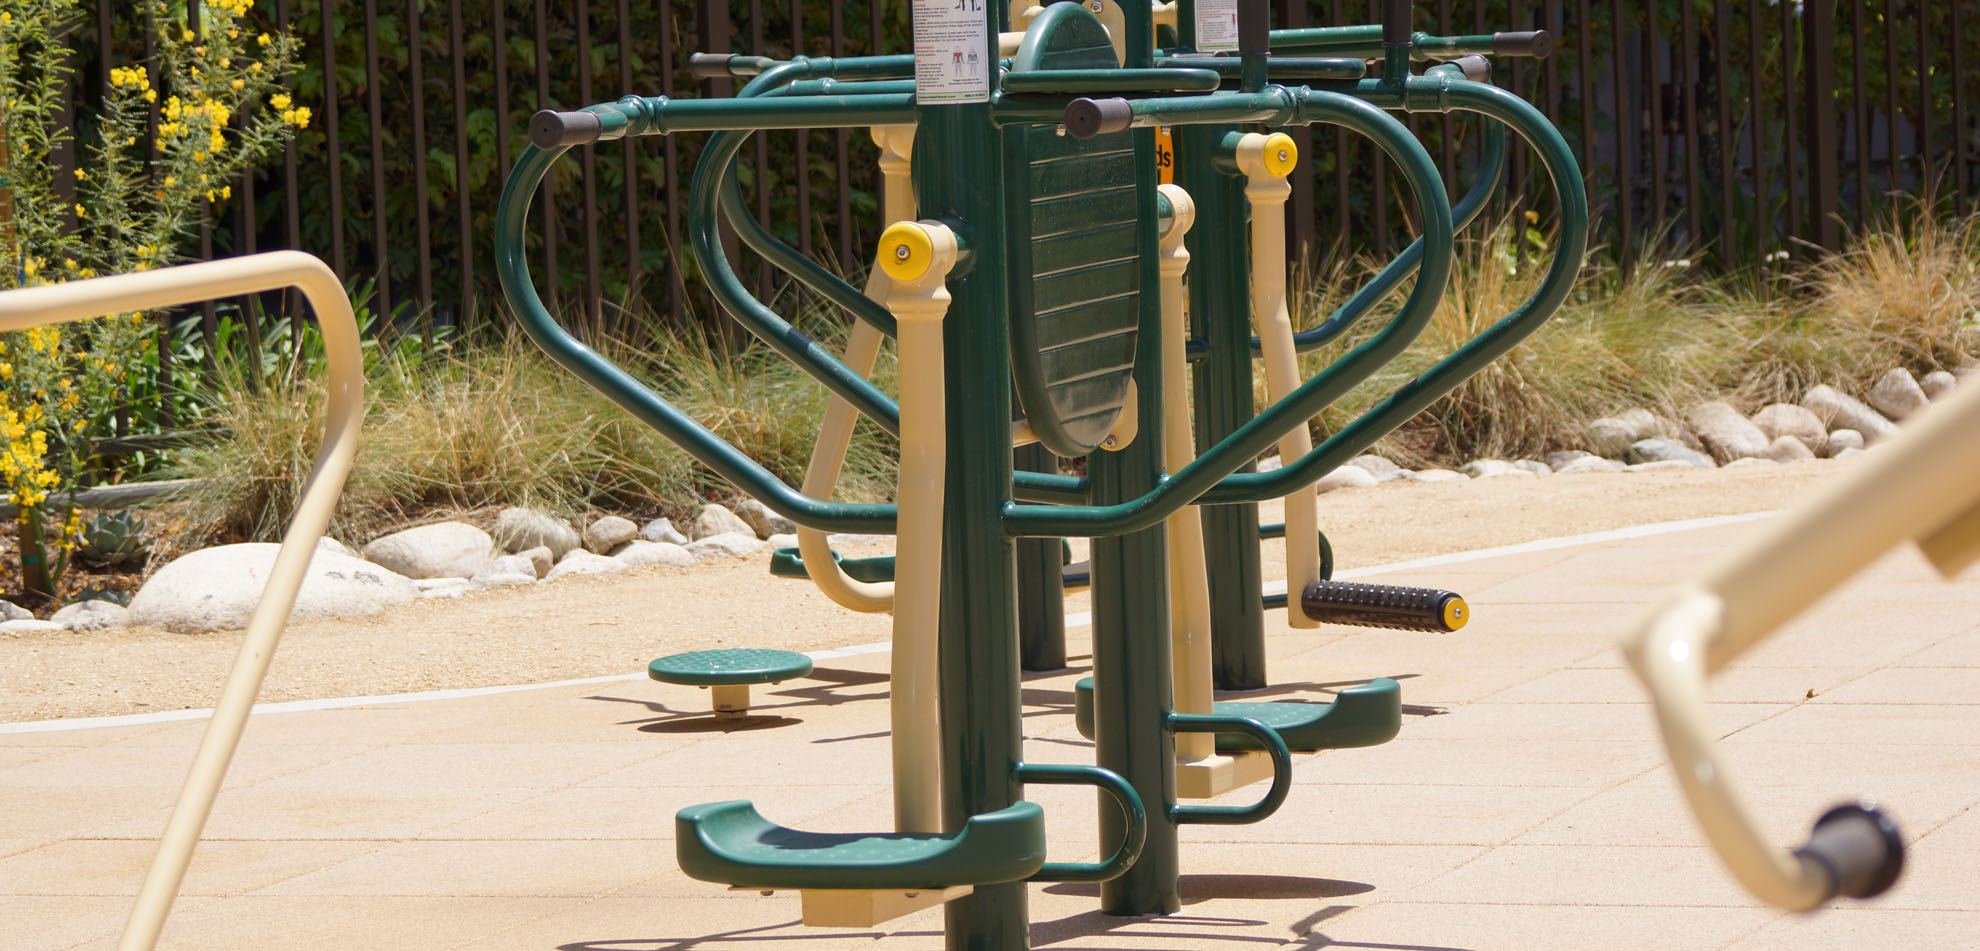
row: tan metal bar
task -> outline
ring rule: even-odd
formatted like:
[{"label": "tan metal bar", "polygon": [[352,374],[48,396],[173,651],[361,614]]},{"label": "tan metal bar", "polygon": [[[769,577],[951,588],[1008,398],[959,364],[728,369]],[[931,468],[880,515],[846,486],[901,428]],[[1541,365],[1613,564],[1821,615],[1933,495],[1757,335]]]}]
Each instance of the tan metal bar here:
[{"label": "tan metal bar", "polygon": [[328,401],[324,438],[263,592],[167,824],[120,941],[120,951],[147,951],[154,948],[264,679],[319,538],[327,526],[355,455],[362,416],[363,383],[358,331],[351,307],[337,278],[319,259],[299,251],[282,251],[164,269],[0,292],[0,332],[79,321],[106,315],[159,309],[292,287],[299,289],[312,306],[323,334],[328,364]]}]

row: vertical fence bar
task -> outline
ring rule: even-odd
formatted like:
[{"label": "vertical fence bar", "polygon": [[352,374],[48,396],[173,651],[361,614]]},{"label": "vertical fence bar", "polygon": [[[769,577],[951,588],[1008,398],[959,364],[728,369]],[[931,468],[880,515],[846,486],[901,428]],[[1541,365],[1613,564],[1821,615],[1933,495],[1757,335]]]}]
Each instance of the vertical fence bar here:
[{"label": "vertical fence bar", "polygon": [[1955,3],[1952,8],[1951,51],[1953,122],[1953,161],[1956,213],[1962,216],[1968,215],[1970,205],[1968,163],[1965,64],[1964,56],[1968,35],[1965,20],[1967,6],[1963,3]]},{"label": "vertical fence bar", "polygon": [[510,130],[512,121],[510,90],[507,9],[509,0],[492,0],[492,40],[494,59],[495,81],[497,154],[500,179],[506,182],[511,165]]},{"label": "vertical fence bar", "polygon": [[1769,188],[1767,181],[1765,151],[1765,98],[1761,90],[1763,40],[1760,17],[1761,3],[1748,3],[1749,75],[1749,94],[1751,118],[1751,146],[1754,180],[1751,226],[1753,230],[1754,261],[1765,263],[1771,226],[1766,214]]},{"label": "vertical fence bar", "polygon": [[[1932,78],[1934,65],[1932,48],[1931,25],[1933,18],[1930,4],[1921,3],[1917,11],[1919,48],[1916,69],[1919,87],[1918,136],[1920,181],[1919,192],[1926,197],[1928,207],[1936,208],[1935,194],[1936,182],[1933,172],[1931,155],[1933,139],[1932,125],[1933,111]],[[1955,6],[1967,0],[1955,0]]]},{"label": "vertical fence bar", "polygon": [[1781,50],[1783,77],[1780,85],[1783,122],[1782,153],[1784,200],[1787,218],[1784,247],[1793,239],[1802,235],[1801,206],[1798,197],[1800,174],[1798,163],[1798,110],[1791,91],[1795,88],[1798,45],[1795,41],[1796,19],[1792,4],[1779,4],[1781,23]]},{"label": "vertical fence bar", "polygon": [[[1442,139],[1439,150],[1439,164],[1447,189],[1456,191],[1456,146],[1457,122],[1453,115],[1446,113],[1441,116]],[[1437,15],[1437,29],[1440,35],[1451,35],[1451,0],[1439,0]],[[1579,0],[1585,5],[1588,0]]]},{"label": "vertical fence bar", "polygon": [[[769,151],[770,133],[759,132],[754,137],[756,218],[765,228],[774,227],[770,214],[769,180],[771,167]],[[746,52],[756,55],[768,55],[764,34],[764,19],[761,0],[749,0],[750,47]],[[772,269],[759,260],[755,267],[755,287],[759,297],[768,299],[772,280]]]},{"label": "vertical fence bar", "polygon": [[1731,117],[1730,85],[1728,73],[1732,69],[1730,17],[1727,0],[1715,0],[1713,18],[1714,76],[1715,95],[1717,176],[1718,184],[1716,251],[1723,265],[1730,266],[1736,256],[1731,237],[1734,220],[1734,202],[1738,187],[1734,174],[1734,153],[1737,149]]},{"label": "vertical fence bar", "polygon": [[[1343,246],[1351,229],[1350,219],[1351,211],[1349,191],[1348,168],[1352,164],[1349,141],[1344,130],[1336,126],[1334,133],[1333,153],[1335,160],[1335,209],[1334,232],[1330,244],[1335,247]],[[1333,0],[1330,22],[1335,25],[1345,24],[1343,0]]]},{"label": "vertical fence bar", "polygon": [[387,193],[385,183],[380,84],[381,75],[378,51],[375,0],[365,0],[365,51],[367,67],[367,101],[369,113],[369,156],[373,222],[373,259],[376,270],[377,313],[385,322],[381,327],[390,329],[394,315],[391,301]]},{"label": "vertical fence bar", "polygon": [[1658,4],[1653,3],[1644,5],[1646,21],[1643,43],[1647,81],[1647,103],[1649,111],[1649,150],[1651,185],[1651,199],[1645,222],[1660,226],[1665,219],[1667,204],[1665,150],[1666,124],[1664,94],[1666,87],[1662,65],[1667,45],[1662,35],[1658,19]]},{"label": "vertical fence bar", "polygon": [[[642,272],[641,230],[642,220],[639,212],[638,193],[638,154],[635,140],[629,137],[622,140],[621,153],[626,244],[628,303],[640,287]],[[634,58],[634,44],[629,0],[617,0],[619,75],[619,96],[635,94],[632,65]],[[632,328],[628,327],[621,332],[630,332]]]},{"label": "vertical fence bar", "polygon": [[[582,172],[583,216],[585,240],[584,254],[586,285],[584,298],[585,314],[590,323],[594,340],[603,339],[603,330],[601,272],[598,211],[596,189],[596,145],[585,145],[582,150]],[[578,97],[580,104],[589,105],[595,101],[592,83],[589,0],[577,0],[575,7],[579,85]]]},{"label": "vertical fence bar", "polygon": [[[810,150],[811,130],[798,130],[795,134],[795,176],[797,191],[797,226],[799,250],[808,257],[812,252],[812,195],[810,165]],[[802,0],[791,0],[789,7],[792,56],[807,54]]]},{"label": "vertical fence bar", "polygon": [[[1390,257],[1390,242],[1388,212],[1387,159],[1381,152],[1371,149],[1373,160],[1369,165],[1371,171],[1370,184],[1375,244],[1375,253],[1382,258]],[[1370,0],[1366,7],[1371,22],[1381,22],[1382,16],[1380,0]]]},{"label": "vertical fence bar", "polygon": [[[1585,162],[1587,169],[1584,174],[1591,186],[1595,175],[1595,110],[1593,88],[1594,62],[1594,37],[1589,0],[1577,0],[1577,41],[1575,47],[1575,69],[1577,80],[1577,109],[1579,116],[1580,139],[1577,145],[1579,153],[1587,157]],[[1622,82],[1620,63],[1612,68],[1616,83]],[[1614,120],[1618,123],[1624,120],[1619,114]]]},{"label": "vertical fence bar", "polygon": [[[209,300],[202,303],[202,333],[205,344],[204,365],[209,374],[217,369],[217,311],[215,302]],[[203,261],[213,259],[213,248],[210,206],[201,206],[198,233],[199,258]],[[200,0],[189,0],[186,6],[187,26],[194,34],[196,41],[201,34]],[[60,157],[62,153],[58,152],[58,169],[62,168]],[[67,176],[57,175],[59,179]]]},{"label": "vertical fence bar", "polygon": [[1618,244],[1620,265],[1624,275],[1628,275],[1635,266],[1634,172],[1637,152],[1633,133],[1639,126],[1637,115],[1632,108],[1630,89],[1633,75],[1628,67],[1628,52],[1633,46],[1628,40],[1629,21],[1624,18],[1622,0],[1611,0],[1615,123],[1617,195]]},{"label": "vertical fence bar", "polygon": [[[557,310],[562,283],[558,260],[558,233],[559,217],[556,196],[556,175],[546,175],[539,192],[541,196],[546,274],[546,303],[553,313]],[[535,110],[556,108],[549,90],[549,62],[550,58],[549,26],[545,0],[534,0],[534,14]]]},{"label": "vertical fence bar", "polygon": [[[285,144],[284,153],[283,194],[284,200],[285,244],[288,249],[302,249],[301,228],[299,166],[294,136]],[[289,319],[291,352],[292,358],[300,355],[304,334],[299,294],[286,289],[283,293],[283,313]],[[291,0],[278,0],[276,7],[276,19],[285,26],[291,23]]]},{"label": "vertical fence bar", "polygon": [[1886,134],[1887,144],[1886,167],[1889,191],[1895,192],[1902,188],[1901,140],[1898,125],[1900,115],[1899,96],[1898,44],[1896,31],[1897,15],[1897,0],[1885,0],[1884,30],[1886,77]]},{"label": "vertical fence bar", "polygon": [[[833,134],[835,146],[834,164],[836,195],[835,249],[840,269],[850,274],[857,266],[852,250],[851,192],[849,178],[850,167],[849,158],[850,135],[846,129],[836,129]],[[831,55],[838,58],[845,55],[845,24],[843,3],[834,3],[831,7]],[[871,38],[871,47],[877,49],[879,35],[876,29]]]},{"label": "vertical fence bar", "polygon": [[[1528,224],[1526,218],[1529,202],[1526,192],[1526,148],[1511,149],[1509,197],[1511,202],[1513,247],[1516,259],[1523,262],[1527,256],[1527,243],[1522,239]],[[1522,99],[1530,99],[1525,88],[1526,61],[1521,58],[1512,58],[1503,84]],[[1528,8],[1524,0],[1508,0],[1508,17],[1505,28],[1517,31],[1527,27]]]},{"label": "vertical fence bar", "polygon": [[[1289,232],[1287,247],[1293,249],[1293,260],[1302,265],[1315,261],[1314,150],[1312,126],[1301,125],[1287,131],[1293,137],[1298,153],[1297,166],[1290,179],[1293,187],[1291,213],[1286,220]],[[1303,28],[1310,22],[1305,2],[1287,3],[1284,17],[1277,24],[1287,28]]]},{"label": "vertical fence bar", "polygon": [[1870,111],[1867,99],[1866,67],[1865,50],[1867,46],[1864,18],[1865,3],[1857,0],[1850,4],[1852,15],[1851,25],[1853,68],[1853,148],[1855,160],[1855,180],[1856,206],[1854,218],[1861,225],[1870,213],[1870,170],[1869,155],[1872,139],[1870,132]]},{"label": "vertical fence bar", "polygon": [[1705,203],[1702,195],[1700,170],[1701,160],[1697,106],[1697,90],[1699,82],[1699,38],[1695,12],[1692,3],[1681,3],[1681,43],[1683,63],[1677,86],[1681,100],[1678,109],[1683,121],[1686,169],[1685,182],[1685,201],[1687,229],[1687,247],[1701,251],[1706,241],[1702,215]]},{"label": "vertical fence bar", "polygon": [[[680,216],[680,207],[685,196],[678,191],[678,136],[663,136],[662,150],[664,163],[663,184],[665,191],[665,224],[668,278],[668,313],[676,317],[682,313],[686,301]],[[675,88],[676,32],[678,21],[670,6],[667,20],[660,31],[660,71],[662,95],[673,96]]]},{"label": "vertical fence bar", "polygon": [[462,14],[460,0],[449,0],[451,78],[453,87],[454,129],[454,161],[456,176],[457,243],[460,274],[455,320],[457,333],[466,333],[473,319],[475,256],[469,174],[468,169],[471,159],[467,129],[468,112],[466,104],[467,81],[465,71]]},{"label": "vertical fence bar", "polygon": [[[170,429],[176,425],[173,396],[175,392],[173,352],[173,313],[169,310],[160,310],[157,315],[154,331],[154,345],[158,360],[158,417],[163,428]],[[143,8],[142,20],[145,66],[151,87],[163,86],[163,77],[158,73],[156,54],[158,27],[152,7],[146,4]],[[157,111],[147,109],[147,160],[154,168],[160,160]],[[329,16],[327,3],[325,17]]]},{"label": "vertical fence bar", "polygon": [[1808,119],[1808,158],[1809,205],[1811,217],[1809,236],[1821,247],[1830,251],[1842,250],[1837,203],[1840,181],[1837,117],[1835,106],[1835,50],[1834,5],[1825,3],[1812,3],[1803,8],[1803,41]]},{"label": "vertical fence bar", "polygon": [[432,255],[430,216],[428,201],[426,159],[426,130],[423,77],[423,22],[420,12],[420,0],[406,0],[406,36],[413,132],[413,152],[412,157],[416,237],[418,250],[416,281],[418,317],[422,339],[430,346],[434,339],[431,263]]}]

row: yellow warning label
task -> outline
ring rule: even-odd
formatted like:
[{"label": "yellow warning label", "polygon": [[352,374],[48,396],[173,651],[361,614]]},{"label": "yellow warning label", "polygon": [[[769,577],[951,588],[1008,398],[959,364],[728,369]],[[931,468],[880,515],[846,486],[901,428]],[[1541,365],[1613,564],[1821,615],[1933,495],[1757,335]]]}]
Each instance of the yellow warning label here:
[{"label": "yellow warning label", "polygon": [[1173,184],[1175,172],[1175,153],[1171,131],[1168,127],[1158,127],[1156,139],[1156,153],[1160,184]]}]

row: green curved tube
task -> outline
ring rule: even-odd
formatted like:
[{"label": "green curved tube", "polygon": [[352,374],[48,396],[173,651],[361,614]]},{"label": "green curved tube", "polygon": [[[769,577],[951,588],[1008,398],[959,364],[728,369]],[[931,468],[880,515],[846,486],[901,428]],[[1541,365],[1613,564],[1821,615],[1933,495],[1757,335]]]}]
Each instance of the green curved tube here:
[{"label": "green curved tube", "polygon": [[1273,778],[1265,797],[1251,806],[1216,806],[1172,803],[1169,811],[1177,824],[1246,824],[1259,822],[1269,817],[1282,805],[1290,790],[1292,766],[1291,755],[1284,738],[1275,730],[1254,719],[1232,715],[1171,713],[1168,717],[1169,730],[1175,733],[1243,733],[1251,736],[1263,746],[1273,762]]},{"label": "green curved tube", "polygon": [[[1254,500],[1284,495],[1294,487],[1316,480],[1394,429],[1533,333],[1558,310],[1572,289],[1588,245],[1589,213],[1579,165],[1564,138],[1538,110],[1524,100],[1489,84],[1412,77],[1398,101],[1411,110],[1420,107],[1410,99],[1433,97],[1438,106],[1485,115],[1516,131],[1533,146],[1547,172],[1561,210],[1558,248],[1540,287],[1515,310],[1317,446],[1308,456],[1271,473],[1245,473],[1232,476],[1198,500],[1204,504]],[[1360,90],[1372,100],[1397,99],[1393,90],[1363,84]]]},{"label": "green curved tube", "polygon": [[1121,807],[1127,819],[1123,841],[1112,856],[1100,863],[1046,863],[1029,881],[1060,882],[1102,882],[1118,877],[1134,864],[1146,843],[1147,821],[1143,803],[1131,784],[1115,772],[1097,766],[1019,763],[1015,770],[1019,782],[1026,784],[1091,785],[1112,796]]},{"label": "green curved tube", "polygon": [[687,451],[714,472],[794,522],[823,531],[892,533],[898,509],[892,505],[825,502],[802,494],[565,331],[548,313],[529,276],[524,240],[529,204],[545,173],[568,148],[543,151],[530,144],[519,153],[498,205],[495,241],[497,272],[507,300],[525,331],[552,359],[641,421]]},{"label": "green curved tube", "polygon": [[1140,498],[1110,506],[1072,506],[1006,505],[1005,530],[1015,536],[1090,536],[1128,533],[1152,526],[1208,491],[1295,426],[1303,424],[1404,351],[1425,328],[1444,294],[1453,262],[1455,229],[1451,206],[1440,175],[1428,153],[1400,121],[1367,101],[1337,92],[1273,87],[1254,93],[1199,98],[1139,100],[1133,103],[1136,125],[1242,121],[1259,121],[1278,126],[1323,122],[1336,123],[1373,140],[1399,164],[1410,183],[1423,225],[1426,252],[1416,286],[1389,325]]}]

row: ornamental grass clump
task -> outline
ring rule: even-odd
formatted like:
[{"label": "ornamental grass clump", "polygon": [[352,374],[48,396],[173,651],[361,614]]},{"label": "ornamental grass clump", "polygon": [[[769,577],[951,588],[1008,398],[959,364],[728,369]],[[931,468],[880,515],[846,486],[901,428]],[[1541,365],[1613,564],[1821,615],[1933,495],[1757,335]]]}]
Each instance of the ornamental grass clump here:
[{"label": "ornamental grass clump", "polygon": [[[100,115],[72,126],[61,122],[61,94],[73,78],[75,55],[70,45],[87,8],[77,0],[0,0],[0,248],[0,290],[144,270],[184,261],[184,248],[200,223],[233,197],[231,185],[311,121],[310,110],[293,106],[284,88],[299,44],[289,33],[256,25],[251,0],[214,0],[201,6],[197,32],[185,22],[182,9],[161,1],[149,6],[159,30],[150,61],[111,66]],[[0,334],[0,483],[20,510],[18,542],[23,593],[32,599],[52,598],[82,527],[70,500],[95,440],[117,434],[120,419],[142,431],[162,400],[155,348],[155,315],[124,314],[89,322]],[[73,171],[62,169],[55,156],[66,146],[79,158]]]}]

